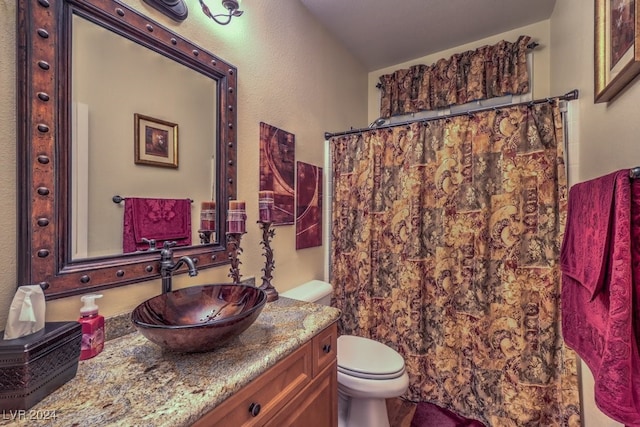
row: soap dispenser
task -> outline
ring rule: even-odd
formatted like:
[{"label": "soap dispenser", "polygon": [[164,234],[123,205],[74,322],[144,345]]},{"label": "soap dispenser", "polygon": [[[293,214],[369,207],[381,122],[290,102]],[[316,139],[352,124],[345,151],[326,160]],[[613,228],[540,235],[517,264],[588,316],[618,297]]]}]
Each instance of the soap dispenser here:
[{"label": "soap dispenser", "polygon": [[80,310],[81,317],[77,320],[82,326],[82,335],[80,360],[90,359],[100,353],[103,349],[105,336],[104,331],[104,317],[98,313],[98,307],[95,303],[95,299],[101,298],[102,294],[88,294],[81,297],[81,300],[84,304]]}]

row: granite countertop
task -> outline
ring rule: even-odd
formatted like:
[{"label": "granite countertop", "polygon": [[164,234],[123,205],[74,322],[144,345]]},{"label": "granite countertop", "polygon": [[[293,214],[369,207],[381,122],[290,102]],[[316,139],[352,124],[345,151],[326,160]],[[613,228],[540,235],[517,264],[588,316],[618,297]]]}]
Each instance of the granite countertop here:
[{"label": "granite countertop", "polygon": [[75,377],[27,411],[18,421],[12,421],[11,413],[5,411],[0,421],[0,425],[51,426],[188,426],[303,344],[339,318],[339,309],[279,297],[276,301],[267,304],[253,325],[226,345],[212,352],[188,354],[166,352],[135,331],[106,341],[104,351],[92,359],[79,362],[78,371]]}]

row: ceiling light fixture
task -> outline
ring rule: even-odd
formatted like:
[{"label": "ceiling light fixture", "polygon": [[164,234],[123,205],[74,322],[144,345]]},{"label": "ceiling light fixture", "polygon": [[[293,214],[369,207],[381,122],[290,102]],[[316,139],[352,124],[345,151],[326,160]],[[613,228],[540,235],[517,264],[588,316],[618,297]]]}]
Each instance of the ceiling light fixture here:
[{"label": "ceiling light fixture", "polygon": [[227,25],[231,21],[232,17],[237,17],[241,16],[245,12],[239,10],[240,0],[222,0],[222,6],[229,11],[227,14],[219,14],[213,15],[210,10],[208,6],[204,2],[204,0],[199,0],[204,14],[216,22],[221,25]]}]

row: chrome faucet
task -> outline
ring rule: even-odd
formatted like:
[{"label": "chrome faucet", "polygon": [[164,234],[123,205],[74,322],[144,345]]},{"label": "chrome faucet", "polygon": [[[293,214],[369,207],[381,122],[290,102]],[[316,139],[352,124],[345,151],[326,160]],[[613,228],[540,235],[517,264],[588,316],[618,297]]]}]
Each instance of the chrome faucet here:
[{"label": "chrome faucet", "polygon": [[189,256],[182,256],[177,262],[173,263],[173,252],[172,248],[177,243],[175,242],[164,241],[163,248],[161,251],[160,270],[162,281],[162,292],[165,293],[171,292],[172,288],[172,276],[174,272],[184,264],[186,264],[188,268],[189,277],[195,277],[198,273],[194,262]]}]

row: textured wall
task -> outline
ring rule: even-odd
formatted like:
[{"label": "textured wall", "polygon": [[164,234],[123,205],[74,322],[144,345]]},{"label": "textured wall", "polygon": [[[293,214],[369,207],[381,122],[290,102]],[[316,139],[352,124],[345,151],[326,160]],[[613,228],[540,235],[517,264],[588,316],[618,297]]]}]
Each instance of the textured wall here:
[{"label": "textured wall", "polygon": [[[126,3],[238,67],[238,198],[246,200],[248,217],[247,225],[248,233],[244,238],[241,271],[244,277],[256,276],[259,280],[264,262],[259,244],[260,236],[256,222],[258,215],[258,196],[259,122],[263,121],[295,134],[297,160],[317,165],[323,165],[323,132],[366,126],[366,87],[367,75],[362,66],[331,36],[318,24],[298,1],[284,0],[255,1],[243,3],[244,15],[225,26],[218,25],[203,15],[197,2],[189,1],[189,16],[185,22],[176,23],[158,13],[140,0],[125,0]],[[2,177],[1,195],[4,202],[0,208],[0,234],[3,249],[0,253],[0,313],[6,312],[16,287],[15,266],[15,96],[15,0],[0,0],[0,47],[2,54],[0,81],[0,127],[0,173]],[[324,248],[313,248],[295,251],[295,226],[277,227],[273,246],[276,265],[273,283],[280,292],[305,281],[323,277]],[[107,290],[99,304],[104,315],[111,315],[129,311],[143,300],[160,292],[159,280]],[[52,320],[75,319],[80,306],[79,296],[52,301],[48,304],[47,319]],[[202,271],[195,279],[183,275],[176,277],[175,287],[211,282],[228,281],[228,267]],[[220,6],[219,0],[211,0],[206,3],[217,10]],[[6,319],[0,315],[0,326],[4,327]]]},{"label": "textured wall", "polygon": [[[3,202],[0,207],[0,261],[0,313],[6,313],[12,299],[16,283],[16,171],[15,167],[16,151],[15,86],[15,40],[16,0],[0,0],[0,168],[0,198]],[[4,328],[6,318],[0,314],[0,329]]]},{"label": "textured wall", "polygon": [[638,120],[638,103],[640,99],[640,85],[636,79],[613,101],[608,104],[594,104],[594,8],[592,4],[586,8],[580,0],[559,0],[552,16],[552,88],[557,91],[563,91],[567,88],[578,88],[580,92],[579,107],[579,149],[577,161],[579,165],[579,175],[576,182],[587,180],[607,173],[611,171],[640,165],[640,156],[638,152],[638,136],[640,132],[640,120]]}]

